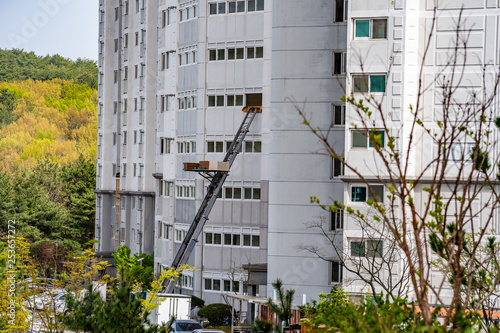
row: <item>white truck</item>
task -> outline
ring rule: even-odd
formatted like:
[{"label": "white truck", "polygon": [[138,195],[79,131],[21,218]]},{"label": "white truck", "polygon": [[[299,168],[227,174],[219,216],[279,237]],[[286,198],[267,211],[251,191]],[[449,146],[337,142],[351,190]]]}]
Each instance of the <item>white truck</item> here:
[{"label": "white truck", "polygon": [[152,323],[161,324],[166,324],[174,315],[176,320],[181,320],[190,319],[191,307],[191,296],[187,295],[171,294],[162,294],[161,292],[158,296],[160,304],[157,308],[152,311],[150,318]]}]

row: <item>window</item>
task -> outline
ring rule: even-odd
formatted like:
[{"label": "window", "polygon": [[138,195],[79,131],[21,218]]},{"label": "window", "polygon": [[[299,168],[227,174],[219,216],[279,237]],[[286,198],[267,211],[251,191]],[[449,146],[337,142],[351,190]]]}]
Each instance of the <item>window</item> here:
[{"label": "window", "polygon": [[351,256],[358,257],[364,257],[365,255],[365,243],[362,241],[351,241],[350,245],[351,247]]},{"label": "window", "polygon": [[224,106],[224,95],[219,95],[217,96],[208,96],[208,106],[211,107],[220,106]]},{"label": "window", "polygon": [[123,133],[123,145],[126,145],[127,143],[127,133],[125,130]]},{"label": "window", "polygon": [[167,9],[167,25],[169,25],[173,23],[174,21],[174,16],[175,18],[174,12],[175,8],[171,8]]},{"label": "window", "polygon": [[339,159],[335,158],[332,157],[332,173],[331,178],[336,177],[343,175],[344,175],[344,164]]},{"label": "window", "polygon": [[332,113],[333,125],[344,125],[345,123],[345,105],[340,105],[332,104]]},{"label": "window", "polygon": [[162,238],[165,239],[169,239],[170,229],[170,225],[169,225],[162,223]]},{"label": "window", "polygon": [[385,135],[383,130],[372,130],[368,131],[367,130],[363,131],[352,131],[352,143],[351,148],[374,148],[374,142],[377,146],[384,147],[385,143]]},{"label": "window", "polygon": [[244,142],[245,148],[245,153],[261,153],[261,141],[246,141]]},{"label": "window", "polygon": [[113,114],[117,114],[118,110],[118,104],[117,102],[113,102]]},{"label": "window", "polygon": [[114,52],[116,53],[118,50],[118,39],[114,39]]},{"label": "window", "polygon": [[244,48],[228,48],[228,60],[240,59],[244,59]]},{"label": "window", "polygon": [[205,235],[205,242],[206,244],[221,245],[222,239],[222,235],[221,233],[217,233],[207,232]]},{"label": "window", "polygon": [[113,145],[116,145],[117,143],[117,133],[115,132],[113,132]]},{"label": "window", "polygon": [[369,75],[353,75],[353,93],[384,93],[386,86],[386,74],[371,74]]},{"label": "window", "polygon": [[346,52],[333,52],[333,73],[334,75],[341,74],[345,74],[346,72]]},{"label": "window", "polygon": [[344,213],[342,209],[337,209],[337,211],[333,212],[334,211],[330,211],[330,229],[331,231],[341,229],[343,229],[344,223]]},{"label": "window", "polygon": [[209,290],[220,291],[221,289],[221,280],[219,279],[215,279],[205,278],[204,280],[204,284],[205,290]]},{"label": "window", "polygon": [[335,0],[334,5],[334,22],[342,22],[346,20],[347,19],[348,1],[346,0]]},{"label": "window", "polygon": [[112,166],[112,175],[113,177],[116,176],[117,172],[117,168],[115,163],[113,163]]},{"label": "window", "polygon": [[331,261],[331,283],[341,283],[343,279],[343,267],[341,262],[337,261],[333,261],[332,263]]},{"label": "window", "polygon": [[243,106],[243,95],[227,95],[226,98],[226,105],[229,106]]},{"label": "window", "polygon": [[224,198],[227,199],[241,199],[241,188],[234,187],[225,187]]},{"label": "window", "polygon": [[117,7],[113,10],[115,10],[115,20],[116,22],[119,18],[119,8]]},{"label": "window", "polygon": [[118,72],[116,69],[114,72],[114,83],[117,83],[118,81]]},{"label": "window", "polygon": [[138,65],[135,65],[134,69],[135,71],[134,76],[136,80],[138,77]]},{"label": "window", "polygon": [[135,32],[135,44],[137,47],[139,38],[139,33],[137,32]]},{"label": "window", "polygon": [[128,48],[128,34],[124,34],[124,48]]},{"label": "window", "polygon": [[355,39],[387,39],[387,19],[355,19],[354,24],[355,34],[354,32]]},{"label": "window", "polygon": [[263,58],[263,47],[247,47],[247,59],[262,58]]},{"label": "window", "polygon": [[248,7],[248,12],[261,11],[265,10],[264,9],[264,0],[249,0],[247,1]]},{"label": "window", "polygon": [[133,176],[135,177],[137,174],[137,165],[135,162],[133,165]]},{"label": "window", "polygon": [[[126,163],[123,163],[122,166],[122,176],[125,177],[126,177],[126,173],[127,169],[126,167]],[[125,203],[127,201],[124,201],[124,205]]]},{"label": "window", "polygon": [[370,185],[371,191],[366,185],[359,186],[352,186],[351,191],[351,202],[365,202],[369,200],[377,202],[383,202],[384,198],[384,185]]},{"label": "window", "polygon": [[125,2],[125,15],[128,15],[129,13],[129,2],[127,2],[129,1]]},{"label": "window", "polygon": [[128,66],[125,66],[124,69],[124,80],[128,80]]},{"label": "window", "polygon": [[358,257],[372,257],[378,258],[382,257],[383,253],[383,240],[375,240],[371,240],[361,241],[350,241],[351,251],[351,256]]}]

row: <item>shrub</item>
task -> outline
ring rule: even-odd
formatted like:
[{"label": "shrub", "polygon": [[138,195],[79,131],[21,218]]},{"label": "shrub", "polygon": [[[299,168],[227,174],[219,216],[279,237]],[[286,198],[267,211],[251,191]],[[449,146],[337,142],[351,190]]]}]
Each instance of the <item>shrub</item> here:
[{"label": "shrub", "polygon": [[193,308],[198,307],[202,308],[204,306],[205,302],[204,300],[200,298],[193,295],[191,297],[191,309],[195,309]]},{"label": "shrub", "polygon": [[229,305],[221,303],[214,303],[201,308],[198,313],[198,316],[205,318],[210,322],[210,325],[218,326],[227,325],[231,322],[231,308]]},{"label": "shrub", "polygon": [[252,330],[251,328],[252,333],[261,333],[259,332],[266,333],[271,333],[273,330],[273,323],[264,319],[259,318],[254,320],[252,326]]}]

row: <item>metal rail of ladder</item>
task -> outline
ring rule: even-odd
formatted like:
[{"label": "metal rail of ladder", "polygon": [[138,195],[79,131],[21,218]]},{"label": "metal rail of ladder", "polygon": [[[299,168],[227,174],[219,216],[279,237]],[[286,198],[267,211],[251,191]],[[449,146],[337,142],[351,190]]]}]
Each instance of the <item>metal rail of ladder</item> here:
[{"label": "metal rail of ladder", "polygon": [[[176,269],[180,266],[186,264],[196,244],[211,211],[216,201],[226,179],[229,171],[204,171],[197,170],[202,176],[210,181],[206,194],[177,252],[170,267]],[[243,110],[246,114],[222,162],[229,162],[229,170],[238,154],[247,133],[251,124],[254,119],[256,114],[261,112],[262,107],[258,106],[254,107],[245,107]],[[170,294],[175,286],[175,281],[169,281],[163,291]]]}]

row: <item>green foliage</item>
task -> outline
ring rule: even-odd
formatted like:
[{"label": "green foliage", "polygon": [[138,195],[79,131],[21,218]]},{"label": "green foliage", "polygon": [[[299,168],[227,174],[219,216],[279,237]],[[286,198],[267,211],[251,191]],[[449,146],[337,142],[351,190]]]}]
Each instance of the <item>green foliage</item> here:
[{"label": "green foliage", "polygon": [[0,213],[2,230],[6,230],[6,224],[9,219],[17,221],[16,233],[25,237],[34,245],[50,243],[58,239],[60,248],[77,250],[83,248],[84,244],[93,238],[95,213],[95,195],[93,191],[95,184],[95,166],[93,162],[80,156],[75,162],[62,166],[47,160],[40,161],[32,169],[21,169],[12,176],[5,172],[0,172]]},{"label": "green foliage", "polygon": [[276,290],[277,294],[277,303],[273,302],[273,300],[269,297],[267,304],[271,311],[279,317],[279,321],[278,330],[281,331],[281,322],[284,322],[285,327],[289,327],[289,322],[292,315],[292,306],[295,290],[292,289],[284,290],[283,285],[283,281],[279,277],[276,281],[272,282],[272,287]]},{"label": "green foliage", "polygon": [[198,316],[205,318],[209,321],[210,325],[221,326],[231,322],[232,315],[231,310],[231,306],[221,303],[214,303],[206,306],[202,308],[198,311]]},{"label": "green foliage", "polygon": [[15,121],[17,118],[13,112],[16,105],[16,96],[7,89],[1,89],[0,92],[0,128],[5,126]]},{"label": "green foliage", "polygon": [[273,332],[273,323],[264,319],[257,318],[259,319],[254,320],[252,324],[251,332],[254,333],[261,333],[259,332],[265,333],[269,333]]},{"label": "green foliage", "polygon": [[65,58],[57,54],[52,56],[39,56],[32,52],[28,52],[18,49],[6,50],[0,49],[0,81],[25,80],[30,79],[43,81],[58,78],[66,80],[71,80],[77,83],[84,84],[94,89],[97,89],[97,82],[98,70],[96,62],[88,59],[78,59],[75,61]]},{"label": "green foliage", "polygon": [[198,307],[202,308],[205,305],[205,301],[202,299],[194,295],[191,295],[191,309],[195,309],[193,308]]},{"label": "green foliage", "polygon": [[116,252],[113,255],[116,267],[124,274],[123,278],[127,279],[132,285],[140,284],[143,290],[147,290],[151,288],[151,284],[154,277],[154,253],[148,254],[150,255],[144,253],[131,255],[131,251],[126,245],[120,245]]},{"label": "green foliage", "polygon": [[[328,294],[320,294],[318,302],[314,301],[310,304],[306,305],[302,310],[308,319],[308,324],[315,328],[321,325],[325,325],[325,329],[334,332],[371,332],[375,333],[390,332],[423,332],[424,330],[420,324],[421,316],[416,312],[414,307],[408,304],[406,300],[402,299],[397,299],[391,302],[388,297],[378,296],[364,299],[358,304],[353,303],[349,300],[349,296],[341,289],[334,289]],[[439,332],[439,328],[436,329],[427,332]]]},{"label": "green foliage", "polygon": [[143,311],[140,299],[131,300],[132,287],[130,283],[124,280],[119,280],[112,284],[110,294],[109,301],[102,300],[97,292],[92,291],[92,286],[88,287],[88,292],[82,300],[76,300],[70,295],[67,296],[67,312],[65,316],[61,318],[70,329],[77,330],[83,330],[86,332],[95,332],[122,333],[126,332],[135,333],[149,333],[166,332],[166,329],[150,323],[148,318],[149,312]]}]

